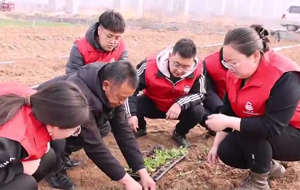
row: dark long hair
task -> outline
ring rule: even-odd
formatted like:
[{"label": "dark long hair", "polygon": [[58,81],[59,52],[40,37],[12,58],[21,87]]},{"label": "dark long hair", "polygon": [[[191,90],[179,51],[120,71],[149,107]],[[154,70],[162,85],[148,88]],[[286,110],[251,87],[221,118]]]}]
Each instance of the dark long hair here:
[{"label": "dark long hair", "polygon": [[79,88],[75,85],[69,82],[64,81],[55,83],[49,85],[27,98],[25,98],[15,94],[11,94],[5,95],[0,96],[0,126],[4,124],[13,118],[23,106],[31,106],[33,113],[37,120],[38,120],[44,124],[55,126],[66,129],[76,127],[82,124],[89,119],[89,108],[88,103],[85,97]]}]

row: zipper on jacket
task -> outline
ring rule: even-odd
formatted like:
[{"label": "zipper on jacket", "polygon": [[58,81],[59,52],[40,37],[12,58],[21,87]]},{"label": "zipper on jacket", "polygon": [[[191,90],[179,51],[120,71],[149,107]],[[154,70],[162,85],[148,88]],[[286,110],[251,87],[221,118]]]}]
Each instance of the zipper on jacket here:
[{"label": "zipper on jacket", "polygon": [[174,83],[169,79],[170,78],[165,77],[172,85],[172,92],[176,91],[175,90],[175,88],[176,84],[185,79],[183,78],[179,80]]}]

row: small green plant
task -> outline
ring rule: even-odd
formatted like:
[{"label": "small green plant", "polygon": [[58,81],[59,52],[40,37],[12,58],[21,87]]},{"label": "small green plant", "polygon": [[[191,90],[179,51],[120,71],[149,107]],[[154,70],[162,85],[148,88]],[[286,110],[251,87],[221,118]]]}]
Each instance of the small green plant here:
[{"label": "small green plant", "polygon": [[[148,172],[151,173],[155,172],[156,170],[164,165],[170,160],[179,158],[184,155],[188,152],[186,147],[182,147],[182,145],[180,148],[166,149],[155,149],[153,155],[144,159],[145,162],[145,166]],[[132,171],[127,165],[127,171],[133,172]]]}]

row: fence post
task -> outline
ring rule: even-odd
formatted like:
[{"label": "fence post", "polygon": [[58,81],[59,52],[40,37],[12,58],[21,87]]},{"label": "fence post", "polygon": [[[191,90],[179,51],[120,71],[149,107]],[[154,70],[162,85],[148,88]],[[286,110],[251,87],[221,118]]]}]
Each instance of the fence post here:
[{"label": "fence post", "polygon": [[263,2],[264,1],[260,0],[259,5],[259,15],[257,16],[261,16],[262,10]]},{"label": "fence post", "polygon": [[205,12],[209,11],[208,0],[205,0]]},{"label": "fence post", "polygon": [[185,0],[184,14],[186,17],[189,13],[189,10],[190,0]]},{"label": "fence post", "polygon": [[221,11],[221,15],[224,15],[225,7],[225,0],[222,0]]},{"label": "fence post", "polygon": [[138,0],[138,18],[142,18],[143,17],[144,7],[144,0]]},{"label": "fence post", "polygon": [[251,2],[250,7],[249,17],[252,17],[253,8],[254,4],[254,0],[251,0],[250,4]]},{"label": "fence post", "polygon": [[278,0],[275,0],[274,5],[273,13],[272,17],[274,18],[278,17],[276,16],[278,4]]},{"label": "fence post", "polygon": [[[235,0],[234,9],[234,13],[236,14],[237,13],[238,3],[239,0]],[[235,16],[236,16],[237,15],[235,15]]]}]

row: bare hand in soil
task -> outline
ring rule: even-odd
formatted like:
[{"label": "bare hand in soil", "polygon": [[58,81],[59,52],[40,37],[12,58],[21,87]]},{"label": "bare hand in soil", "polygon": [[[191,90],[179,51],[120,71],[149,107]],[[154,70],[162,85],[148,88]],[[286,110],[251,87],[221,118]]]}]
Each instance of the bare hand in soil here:
[{"label": "bare hand in soil", "polygon": [[144,169],[140,169],[138,172],[140,176],[141,180],[141,183],[144,190],[156,190],[156,184],[152,178],[150,176],[147,170],[146,169],[145,167]]},{"label": "bare hand in soil", "polygon": [[218,164],[218,162],[219,158],[217,153],[218,147],[219,146],[214,145],[216,146],[213,146],[210,150],[208,154],[208,158],[207,158],[209,163],[212,164]]},{"label": "bare hand in soil", "polygon": [[124,184],[126,190],[142,190],[142,186],[130,176],[129,175],[127,172],[124,177],[118,182],[122,182],[120,183]]},{"label": "bare hand in soil", "polygon": [[137,116],[131,116],[128,120],[128,122],[131,128],[134,132],[137,132],[138,126],[138,120]]},{"label": "bare hand in soil", "polygon": [[148,175],[149,176],[145,176],[141,177],[142,186],[144,190],[156,190],[156,184],[152,178]]},{"label": "bare hand in soil", "polygon": [[23,173],[28,175],[30,176],[34,174],[37,170],[40,164],[40,159],[36,159],[38,160],[26,161],[22,162],[23,168]]},{"label": "bare hand in soil", "polygon": [[180,113],[181,113],[181,107],[178,103],[174,103],[170,108],[166,114],[166,119],[173,120],[177,119],[178,118]]},{"label": "bare hand in soil", "polygon": [[125,184],[125,189],[128,190],[143,190],[142,186],[137,182],[134,180],[133,180],[130,182]]}]

